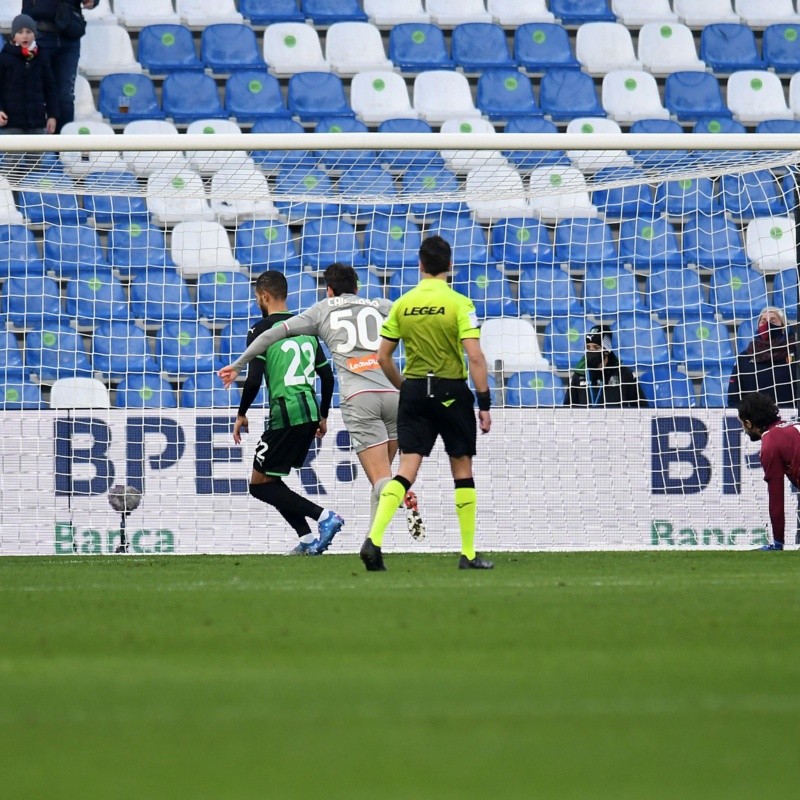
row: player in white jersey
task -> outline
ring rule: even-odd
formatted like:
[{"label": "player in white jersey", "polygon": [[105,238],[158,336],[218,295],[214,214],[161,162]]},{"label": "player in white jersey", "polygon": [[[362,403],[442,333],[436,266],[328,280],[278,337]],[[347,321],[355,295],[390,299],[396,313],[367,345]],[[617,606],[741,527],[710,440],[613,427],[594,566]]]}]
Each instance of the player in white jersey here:
[{"label": "player in white jersey", "polygon": [[[290,336],[313,334],[323,340],[329,348],[338,374],[342,416],[351,438],[352,444],[372,488],[370,499],[372,521],[382,488],[392,477],[391,464],[397,452],[397,414],[399,393],[384,374],[377,361],[381,327],[393,303],[383,298],[369,300],[357,295],[358,279],[353,267],[335,263],[325,270],[324,277],[327,288],[327,298],[259,335],[236,361],[220,370],[218,374],[226,386],[233,382],[243,367],[277,341]],[[409,531],[415,539],[423,538],[425,532],[414,493],[409,491],[404,500]]]}]

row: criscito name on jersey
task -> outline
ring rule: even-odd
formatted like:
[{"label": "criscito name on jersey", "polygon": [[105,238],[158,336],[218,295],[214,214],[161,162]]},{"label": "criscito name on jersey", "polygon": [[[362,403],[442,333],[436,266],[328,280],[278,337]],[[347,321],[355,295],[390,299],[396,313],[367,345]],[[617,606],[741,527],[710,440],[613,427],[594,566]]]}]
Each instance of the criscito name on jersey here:
[{"label": "criscito name on jersey", "polygon": [[445,308],[443,307],[421,306],[423,307],[411,307],[403,309],[403,316],[418,316],[441,315],[445,315]]}]

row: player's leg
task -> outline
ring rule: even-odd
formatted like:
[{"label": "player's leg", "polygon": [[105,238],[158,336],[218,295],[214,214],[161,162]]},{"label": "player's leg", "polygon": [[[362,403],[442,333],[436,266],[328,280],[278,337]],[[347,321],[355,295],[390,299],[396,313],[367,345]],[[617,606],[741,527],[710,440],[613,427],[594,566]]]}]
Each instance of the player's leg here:
[{"label": "player's leg", "polygon": [[250,494],[261,501],[274,507],[297,534],[299,540],[297,546],[292,550],[292,554],[306,554],[311,547],[317,540],[317,536],[312,532],[306,516],[301,512],[293,510],[295,497],[285,497],[283,490],[288,490],[293,495],[280,478],[273,476],[267,476],[253,469],[250,484]]}]

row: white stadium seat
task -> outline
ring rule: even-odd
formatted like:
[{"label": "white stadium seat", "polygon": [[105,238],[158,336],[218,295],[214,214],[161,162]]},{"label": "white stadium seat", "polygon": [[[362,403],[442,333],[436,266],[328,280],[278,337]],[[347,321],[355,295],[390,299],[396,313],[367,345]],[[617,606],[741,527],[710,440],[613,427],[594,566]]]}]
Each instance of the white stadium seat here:
[{"label": "white stadium seat", "polygon": [[743,124],[754,124],[765,120],[782,119],[793,119],[793,112],[787,107],[780,78],[773,73],[763,70],[742,70],[731,75],[727,82],[727,104],[736,119]]},{"label": "white stadium seat", "polygon": [[745,24],[752,28],[764,28],[773,24],[797,24],[800,20],[800,16],[796,13],[792,0],[735,0],[734,7],[736,12]]},{"label": "white stadium seat", "polygon": [[287,76],[302,72],[330,72],[330,66],[324,57],[318,33],[314,28],[303,23],[288,22],[269,25],[264,31],[263,48],[263,57],[272,72],[277,76]]},{"label": "white stadium seat", "polygon": [[[575,167],[584,173],[593,173],[607,167],[624,167],[633,166],[634,162],[630,155],[624,150],[616,150],[588,151],[572,150],[567,152],[567,156]],[[618,123],[611,119],[599,117],[584,117],[571,120],[566,129],[566,133],[607,134],[617,134],[622,132]]]},{"label": "white stadium seat", "polygon": [[481,117],[481,112],[475,107],[469,82],[463,74],[448,70],[432,70],[419,73],[414,80],[413,89],[413,107],[418,114],[432,125],[439,124],[450,118],[461,117]]},{"label": "white stadium seat", "polygon": [[175,11],[171,0],[128,0],[114,0],[114,10],[120,21],[129,29],[139,29],[148,25],[159,24],[180,24],[180,16]]},{"label": "white stadium seat", "polygon": [[[191,167],[203,175],[211,175],[226,165],[243,164],[250,159],[244,150],[226,151],[219,151],[187,151],[186,156],[190,163]],[[186,130],[186,134],[227,135],[244,135],[238,124],[230,120],[216,119],[199,119],[189,124]]]},{"label": "white stadium seat", "polygon": [[234,0],[176,0],[176,11],[184,22],[189,26],[203,28],[211,24],[226,23],[243,23],[243,17],[236,9]]},{"label": "white stadium seat", "polygon": [[179,273],[184,277],[193,276],[212,271],[232,269],[238,269],[239,265],[233,256],[227,232],[223,226],[216,222],[195,220],[177,223],[171,231],[171,256]]},{"label": "white stadium seat", "polygon": [[[153,173],[168,170],[174,171],[188,168],[188,163],[182,151],[177,150],[173,152],[161,151],[123,151],[123,157],[127,164],[129,169],[139,176],[148,176]],[[173,123],[165,120],[136,120],[127,124],[123,130],[123,135],[149,135],[163,137],[178,136],[179,132]]]},{"label": "white stadium seat", "polygon": [[484,352],[489,369],[494,371],[497,361],[501,362],[500,370],[504,373],[545,370],[551,368],[541,352],[536,330],[532,324],[524,318],[488,318],[481,326],[480,333],[481,347]]},{"label": "white stadium seat", "polygon": [[[84,176],[92,172],[125,171],[127,166],[117,151],[89,151],[83,152],[73,151],[60,153],[60,160],[66,172],[74,177]],[[64,124],[61,133],[65,135],[83,134],[88,136],[97,135],[114,135],[115,131],[111,126],[102,121],[82,120]]]},{"label": "white stadium seat", "polygon": [[326,32],[325,57],[332,70],[341,76],[351,76],[366,70],[392,70],[393,63],[387,58],[380,32],[376,26],[366,22],[340,22],[333,24]]},{"label": "white stadium seat", "polygon": [[648,0],[644,2],[640,0],[612,0],[611,7],[617,19],[627,26],[637,27],[652,23],[672,23],[678,21],[678,15],[671,9],[669,0]]},{"label": "white stadium seat", "polygon": [[407,85],[404,78],[399,74],[388,71],[367,71],[356,74],[352,81],[350,95],[351,107],[358,117],[367,125],[377,124],[388,119],[403,118],[418,118],[418,114],[411,105]]},{"label": "white stadium seat", "polygon": [[117,17],[112,10],[109,0],[97,0],[95,6],[90,9],[84,8],[82,12],[87,24],[105,24],[116,25],[118,21]]},{"label": "white stadium seat", "polygon": [[486,9],[483,0],[426,0],[426,10],[430,16],[432,22],[442,27],[453,27],[460,24],[472,22],[492,22],[492,16]]},{"label": "white stadium seat", "polygon": [[579,27],[576,37],[576,57],[589,74],[600,75],[614,70],[627,69],[638,69],[642,66],[636,58],[630,31],[623,25],[610,22],[588,22]]},{"label": "white stadium seat", "polygon": [[[506,160],[500,151],[452,150],[442,150],[441,155],[450,170],[459,174],[465,174],[481,167],[507,164]],[[440,133],[464,133],[473,134],[492,133],[496,132],[494,126],[488,121],[481,118],[465,117],[467,118],[453,118],[445,121],[441,126]]]},{"label": "white stadium seat", "polygon": [[25,220],[22,214],[16,206],[14,196],[10,185],[8,181],[5,177],[0,176],[0,224],[5,225],[24,224]]},{"label": "white stadium seat", "polygon": [[758,270],[767,273],[775,273],[787,269],[797,269],[797,261],[795,223],[789,217],[770,217],[766,218],[758,218],[749,222],[746,229],[745,244],[747,257]]},{"label": "white stadium seat", "polygon": [[496,23],[504,27],[514,28],[529,22],[553,22],[555,17],[547,8],[545,0],[487,0],[487,9]]},{"label": "white stadium seat", "polygon": [[653,75],[661,76],[680,71],[705,71],[706,65],[698,56],[693,34],[689,28],[681,23],[647,23],[640,29],[638,40],[638,57],[644,68]]},{"label": "white stadium seat", "polygon": [[379,26],[391,27],[395,25],[406,23],[424,23],[430,21],[430,15],[423,9],[422,0],[404,0],[400,2],[396,0],[364,0],[363,7],[371,22]]},{"label": "white stadium seat", "polygon": [[484,224],[511,217],[519,218],[533,216],[530,207],[524,196],[523,180],[519,172],[511,165],[495,165],[476,168],[467,174],[465,186],[466,201],[475,221]]},{"label": "white stadium seat", "polygon": [[619,70],[607,73],[602,82],[602,106],[612,118],[621,123],[628,123],[642,119],[669,119],[669,112],[662,104],[656,80],[651,74],[640,70]]},{"label": "white stadium seat", "polygon": [[82,377],[61,378],[52,384],[50,395],[50,409],[81,409],[102,408],[107,409],[111,407],[109,393],[106,385],[97,379]]},{"label": "white stadium seat", "polygon": [[74,115],[76,120],[102,120],[102,115],[97,109],[95,105],[94,97],[91,86],[86,78],[80,74],[76,76],[74,93],[75,97]]},{"label": "white stadium seat", "polygon": [[266,176],[249,159],[247,163],[225,165],[213,175],[211,181],[211,210],[222,225],[237,225],[241,220],[254,219],[272,219],[277,217],[278,213],[272,201],[269,185]]},{"label": "white stadium seat", "polygon": [[673,9],[683,23],[692,28],[701,28],[714,23],[738,23],[740,19],[731,6],[731,0],[673,0]]},{"label": "white stadium seat", "polygon": [[156,222],[168,226],[185,221],[212,220],[214,215],[210,208],[208,199],[201,176],[190,169],[175,169],[156,172],[148,177],[146,198],[148,209]]},{"label": "white stadium seat", "polygon": [[528,197],[533,214],[543,221],[557,221],[561,219],[577,217],[598,217],[598,210],[591,202],[586,181],[582,173],[574,167],[549,166],[536,168],[530,172],[528,184]]},{"label": "white stadium seat", "polygon": [[102,25],[87,26],[85,35],[81,40],[79,67],[80,71],[90,78],[99,78],[106,75],[120,73],[142,73],[142,67],[136,60],[128,31],[120,26]]}]

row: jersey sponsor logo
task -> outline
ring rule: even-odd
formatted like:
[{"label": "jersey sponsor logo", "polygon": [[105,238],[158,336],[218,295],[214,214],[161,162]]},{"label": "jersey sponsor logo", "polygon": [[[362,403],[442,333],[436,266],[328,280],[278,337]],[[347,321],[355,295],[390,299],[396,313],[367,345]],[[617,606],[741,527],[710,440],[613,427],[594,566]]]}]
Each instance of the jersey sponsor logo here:
[{"label": "jersey sponsor logo", "polygon": [[369,356],[352,357],[347,360],[347,367],[350,372],[358,373],[378,369],[380,368],[376,355],[367,355]]},{"label": "jersey sponsor logo", "polygon": [[422,306],[424,307],[411,307],[403,310],[403,316],[420,316],[439,315],[443,315],[446,313],[444,307]]}]

